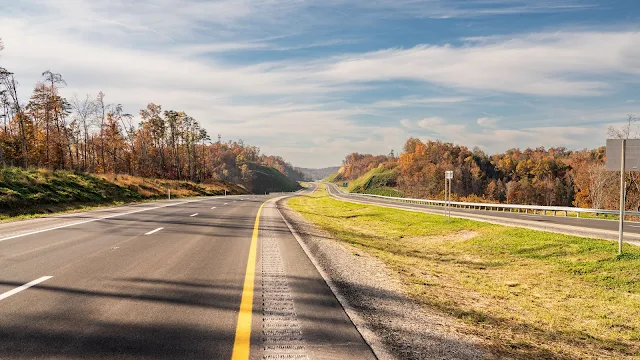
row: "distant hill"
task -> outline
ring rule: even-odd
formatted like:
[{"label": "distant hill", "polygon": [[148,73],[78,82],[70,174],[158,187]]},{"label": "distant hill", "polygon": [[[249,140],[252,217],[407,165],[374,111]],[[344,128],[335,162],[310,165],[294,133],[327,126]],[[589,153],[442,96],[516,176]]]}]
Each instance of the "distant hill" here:
[{"label": "distant hill", "polygon": [[295,181],[283,174],[275,168],[253,163],[249,163],[248,166],[250,170],[251,179],[247,184],[248,190],[251,192],[260,194],[266,191],[271,192],[289,192],[301,189],[301,186]]},{"label": "distant hill", "polygon": [[339,165],[334,167],[329,167],[316,169],[310,168],[296,168],[296,170],[300,171],[310,180],[316,181],[317,180],[321,180],[326,178],[339,170]]}]

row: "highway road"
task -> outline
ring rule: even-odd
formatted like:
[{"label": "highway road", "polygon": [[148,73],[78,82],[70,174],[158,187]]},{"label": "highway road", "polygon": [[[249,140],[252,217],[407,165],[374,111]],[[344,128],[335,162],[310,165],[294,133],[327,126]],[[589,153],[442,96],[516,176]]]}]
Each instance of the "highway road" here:
[{"label": "highway road", "polygon": [[[560,216],[551,216],[495,211],[452,208],[452,215],[457,215],[473,217],[491,218],[508,221],[513,220],[524,221],[544,226],[562,225],[568,228],[573,227],[577,229],[590,229],[610,231],[617,233],[619,224],[618,221]],[[402,209],[419,210],[437,213],[443,213],[443,208],[438,206],[433,206],[418,204],[405,203],[381,198],[357,196],[340,191],[335,184],[328,184],[328,192],[335,198],[368,204],[388,206]],[[640,233],[640,223],[626,221],[624,231],[633,236]]]},{"label": "highway road", "polygon": [[0,359],[371,359],[375,357],[322,278],[290,232],[275,206],[275,196],[234,196],[158,202],[75,216],[45,220],[30,220],[0,225]]}]

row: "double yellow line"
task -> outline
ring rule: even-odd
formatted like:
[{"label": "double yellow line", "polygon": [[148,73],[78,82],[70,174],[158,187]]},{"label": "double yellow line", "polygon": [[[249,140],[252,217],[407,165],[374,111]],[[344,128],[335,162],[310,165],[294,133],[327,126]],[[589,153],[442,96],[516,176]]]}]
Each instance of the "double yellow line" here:
[{"label": "double yellow line", "polygon": [[266,203],[265,201],[260,207],[256,216],[251,243],[250,246],[243,290],[237,324],[232,356],[232,360],[249,360],[251,331],[252,327],[252,314],[254,291],[255,272],[257,253],[257,244],[258,240],[260,216],[263,208]]}]

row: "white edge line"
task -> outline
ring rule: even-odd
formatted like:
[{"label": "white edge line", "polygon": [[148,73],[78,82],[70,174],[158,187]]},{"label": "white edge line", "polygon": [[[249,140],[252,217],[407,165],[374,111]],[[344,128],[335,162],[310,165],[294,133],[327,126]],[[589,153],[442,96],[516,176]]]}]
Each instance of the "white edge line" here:
[{"label": "white edge line", "polygon": [[208,198],[203,199],[199,199],[181,202],[179,203],[171,203],[171,204],[142,209],[128,212],[109,215],[104,217],[87,220],[73,223],[50,228],[40,230],[32,232],[16,235],[0,239],[0,242],[8,240],[26,236],[40,233],[53,230],[79,225],[92,222],[111,218],[131,214],[151,210],[167,207],[189,203],[207,200]]},{"label": "white edge line", "polygon": [[144,234],[145,235],[150,235],[164,229],[165,228],[161,227],[156,229],[155,229]]},{"label": "white edge line", "polygon": [[14,289],[9,291],[2,294],[0,294],[0,300],[2,300],[18,293],[29,288],[47,280],[52,278],[54,276],[44,276],[40,278],[32,281]]},{"label": "white edge line", "polygon": [[281,217],[292,234],[331,290],[343,309],[365,341],[372,350],[378,359],[396,359],[393,355],[384,348],[382,341],[366,324],[366,323],[341,294],[338,288],[326,273],[319,265],[318,261],[304,242],[298,233],[291,225],[283,215],[277,205],[277,201],[282,199],[276,199],[276,208]]},{"label": "white edge line", "polygon": [[216,207],[212,207],[211,209],[214,210],[212,209],[216,209]]}]

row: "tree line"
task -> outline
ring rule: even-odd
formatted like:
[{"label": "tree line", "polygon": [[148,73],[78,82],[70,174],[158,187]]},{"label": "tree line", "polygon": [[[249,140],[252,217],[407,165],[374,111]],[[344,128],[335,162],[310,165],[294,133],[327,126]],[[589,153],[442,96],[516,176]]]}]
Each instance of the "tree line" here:
[{"label": "tree line", "polygon": [[[579,150],[569,150],[563,147],[516,149],[511,149],[499,154],[489,155],[478,148],[470,149],[464,146],[440,141],[422,141],[416,138],[411,138],[406,141],[401,155],[377,155],[353,153],[345,157],[337,180],[353,180],[376,168],[382,167],[393,170],[393,176],[389,178],[386,185],[395,188],[407,197],[442,199],[444,195],[444,173],[448,170],[454,170],[454,180],[452,186],[453,198],[462,201],[586,207],[590,208],[615,209],[619,206],[619,173],[605,170],[605,147]],[[626,173],[627,182],[626,191],[628,208],[640,210],[640,181],[636,173]],[[622,129],[610,129],[609,136],[628,138],[635,135],[637,117],[630,115],[626,126]]]},{"label": "tree line", "polygon": [[[0,131],[0,166],[34,167],[95,173],[122,173],[136,176],[198,181],[203,182],[219,180],[246,184],[253,176],[248,164],[255,163],[273,167],[294,180],[302,180],[304,175],[280,157],[262,155],[258,147],[245,144],[242,140],[222,142],[220,134],[214,142],[205,128],[194,118],[183,111],[163,109],[161,105],[150,103],[139,112],[139,122],[119,104],[110,103],[103,91],[95,95],[74,96],[68,100],[60,94],[60,89],[67,84],[62,75],[49,70],[42,73],[42,78],[35,86],[27,102],[22,102],[19,86],[14,74],[4,67],[0,67],[0,119],[2,127]],[[3,43],[0,38],[0,52]]]}]

